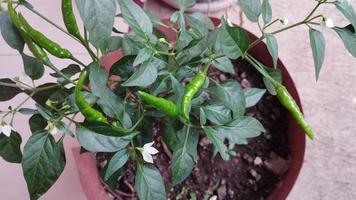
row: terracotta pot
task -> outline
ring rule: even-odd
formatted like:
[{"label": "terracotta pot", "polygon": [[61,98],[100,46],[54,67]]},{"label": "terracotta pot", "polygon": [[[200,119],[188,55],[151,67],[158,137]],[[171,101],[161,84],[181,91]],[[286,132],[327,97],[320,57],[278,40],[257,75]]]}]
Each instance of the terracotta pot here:
[{"label": "terracotta pot", "polygon": [[[286,199],[293,186],[295,183],[300,171],[304,160],[305,146],[305,133],[295,122],[289,114],[288,116],[288,134],[290,150],[290,155],[291,160],[290,167],[286,173],[285,173],[276,187],[275,191],[266,199],[270,200],[282,200]],[[77,163],[78,171],[84,192],[86,193],[88,200],[109,200],[109,199],[103,187],[100,182],[94,154],[88,153],[79,154],[79,148],[73,150],[74,156]],[[300,99],[294,83],[287,70],[281,61],[282,60],[278,60],[278,66],[281,70],[283,83],[301,108]],[[250,50],[250,53],[261,62],[268,66],[273,66],[272,60],[264,43],[260,43]],[[122,56],[121,50],[109,54],[102,62],[106,69],[110,68],[112,64],[119,60]],[[165,28],[160,29],[167,34],[169,39],[174,39],[174,33]],[[255,41],[258,37],[247,31],[251,42]],[[212,18],[212,20],[217,27],[221,21],[216,18]],[[163,22],[168,20],[162,20]]]},{"label": "terracotta pot", "polygon": [[[211,0],[210,5],[208,0],[203,0],[205,1],[198,2],[192,7],[187,9],[187,12],[200,12],[204,13],[213,12],[217,12],[228,8],[236,4],[238,2],[235,0],[220,0],[212,1]],[[176,9],[179,9],[179,6],[175,0],[160,0],[162,1],[168,5]]]}]

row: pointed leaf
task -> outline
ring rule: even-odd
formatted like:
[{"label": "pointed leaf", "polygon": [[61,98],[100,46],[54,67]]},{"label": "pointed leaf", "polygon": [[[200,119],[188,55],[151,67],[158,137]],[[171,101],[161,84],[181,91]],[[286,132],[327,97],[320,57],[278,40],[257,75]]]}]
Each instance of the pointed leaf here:
[{"label": "pointed leaf", "polygon": [[29,56],[25,54],[21,54],[22,56],[24,67],[25,72],[32,80],[36,80],[41,78],[43,76],[44,72],[44,66],[41,61],[40,61],[33,57]]},{"label": "pointed leaf", "polygon": [[30,194],[31,200],[35,200],[42,196],[57,180],[60,175],[64,169],[66,161],[64,153],[61,144],[56,143],[54,137],[46,131],[41,131],[33,134],[27,142],[24,148],[24,151],[22,165],[23,170],[28,189]]},{"label": "pointed leaf", "polygon": [[267,46],[269,52],[272,57],[274,66],[275,69],[277,67],[278,55],[278,44],[276,38],[271,34],[266,34]]},{"label": "pointed leaf", "polygon": [[120,7],[122,16],[130,26],[135,33],[140,36],[144,38],[145,38],[152,34],[153,27],[150,19],[144,11],[136,4],[131,0],[118,0]]},{"label": "pointed leaf", "polygon": [[352,54],[352,56],[356,57],[356,34],[355,29],[351,24],[343,28],[337,27],[333,28],[337,33],[342,40],[344,44],[344,45],[348,51]]},{"label": "pointed leaf", "polygon": [[[23,91],[17,87],[13,87],[9,86],[0,85],[0,101],[7,101],[11,99],[20,93],[24,92]],[[4,83],[15,84],[11,79],[6,78],[4,79],[0,79],[0,82]]]},{"label": "pointed leaf", "polygon": [[217,150],[221,156],[223,160],[228,160],[229,158],[229,156],[227,152],[228,150],[225,144],[224,143],[224,138],[223,134],[220,133],[214,129],[210,127],[206,127],[205,126],[204,131],[208,138],[214,145],[214,146]]},{"label": "pointed leaf", "polygon": [[239,0],[240,6],[242,10],[250,21],[255,22],[257,22],[259,17],[261,13],[261,1],[259,0]]},{"label": "pointed leaf", "polygon": [[76,0],[76,2],[80,15],[89,34],[89,41],[98,49],[104,50],[106,52],[111,34],[112,29],[116,13],[116,0]]},{"label": "pointed leaf", "polygon": [[219,58],[213,61],[213,66],[223,72],[234,74],[235,72],[234,67],[231,61],[228,57],[224,56],[224,57]]},{"label": "pointed leaf", "polygon": [[319,74],[324,60],[325,52],[325,39],[323,35],[320,31],[313,29],[309,29],[309,32],[310,42],[312,50],[315,67],[315,70],[316,80],[318,80]]},{"label": "pointed leaf", "polygon": [[115,173],[125,165],[129,158],[129,155],[127,149],[122,149],[114,154],[114,155],[111,159],[108,164],[108,166],[106,170],[105,176],[105,180],[107,180]]},{"label": "pointed leaf", "polygon": [[24,48],[24,42],[17,30],[12,23],[7,11],[4,11],[0,12],[0,28],[2,36],[6,42],[10,47],[22,52]]},{"label": "pointed leaf", "polygon": [[122,82],[122,86],[129,87],[136,86],[143,87],[147,87],[152,84],[156,80],[157,76],[157,67],[161,64],[159,63],[161,62],[156,59],[151,59],[151,60],[144,62],[134,74],[127,80],[123,83]]},{"label": "pointed leaf", "polygon": [[264,22],[266,24],[270,22],[272,18],[272,10],[271,6],[269,2],[269,0],[263,0],[262,5],[262,9],[261,11]]},{"label": "pointed leaf", "polygon": [[337,0],[336,2],[335,0],[335,5],[340,12],[346,17],[356,30],[356,14],[354,9],[350,1],[346,0]]},{"label": "pointed leaf", "polygon": [[137,163],[135,182],[135,188],[137,193],[139,197],[139,199],[150,200],[166,200],[167,196],[162,176],[158,170],[154,165],[150,164],[145,164]]},{"label": "pointed leaf", "polygon": [[264,94],[265,94],[266,90],[267,89],[251,88],[247,88],[243,90],[246,101],[246,107],[251,107],[257,104]]},{"label": "pointed leaf", "polygon": [[12,130],[10,137],[5,136],[3,133],[0,133],[0,156],[5,160],[12,163],[21,163],[22,159],[22,154],[20,146],[22,141],[21,137],[17,132],[13,131]]}]

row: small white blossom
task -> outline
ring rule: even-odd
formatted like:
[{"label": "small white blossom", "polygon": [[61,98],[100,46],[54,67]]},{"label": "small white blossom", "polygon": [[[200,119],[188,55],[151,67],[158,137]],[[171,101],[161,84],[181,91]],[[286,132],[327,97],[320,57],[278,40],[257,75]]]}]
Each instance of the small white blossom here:
[{"label": "small white blossom", "polygon": [[1,122],[0,127],[0,133],[3,133],[5,136],[10,137],[12,129],[13,130],[14,130],[12,126],[9,125],[4,122]]},{"label": "small white blossom", "polygon": [[148,143],[143,146],[143,148],[137,148],[141,153],[144,161],[145,161],[149,163],[153,163],[153,159],[152,155],[154,155],[158,153],[159,151],[155,148],[151,146],[155,143],[153,142],[149,143]]},{"label": "small white blossom", "polygon": [[281,18],[280,19],[280,20],[283,26],[284,25],[285,26],[289,24],[289,19],[285,17]]},{"label": "small white blossom", "polygon": [[50,134],[52,135],[56,135],[59,131],[59,129],[55,126],[56,125],[51,122],[48,122],[48,124],[45,129],[47,129]]},{"label": "small white blossom", "polygon": [[334,24],[332,19],[330,18],[324,17],[322,20],[321,27],[324,28],[334,28]]}]

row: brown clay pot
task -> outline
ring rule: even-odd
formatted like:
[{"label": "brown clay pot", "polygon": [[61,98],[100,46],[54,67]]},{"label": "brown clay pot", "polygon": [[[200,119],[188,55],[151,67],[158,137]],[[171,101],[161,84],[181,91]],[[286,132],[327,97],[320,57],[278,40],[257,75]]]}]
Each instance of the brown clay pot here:
[{"label": "brown clay pot", "polygon": [[[290,167],[281,179],[275,190],[266,200],[282,200],[286,199],[296,181],[302,166],[304,160],[305,146],[305,140],[306,138],[304,132],[296,123],[292,117],[288,115],[288,134],[290,149]],[[101,183],[100,182],[98,170],[96,166],[96,160],[94,154],[90,153],[86,153],[80,154],[79,148],[74,148],[73,152],[77,166],[80,179],[83,189],[87,196],[88,200],[110,200]],[[299,96],[294,83],[286,68],[280,60],[278,60],[278,66],[281,70],[283,83],[302,110]],[[260,43],[248,52],[267,66],[273,66],[272,60],[264,43]],[[101,61],[107,70],[122,57],[121,51],[116,51],[111,53]],[[165,28],[160,29],[167,34],[169,39],[174,39],[174,33]],[[258,37],[247,31],[251,42],[255,41]],[[211,18],[216,26],[220,25],[220,20],[216,18]]]}]

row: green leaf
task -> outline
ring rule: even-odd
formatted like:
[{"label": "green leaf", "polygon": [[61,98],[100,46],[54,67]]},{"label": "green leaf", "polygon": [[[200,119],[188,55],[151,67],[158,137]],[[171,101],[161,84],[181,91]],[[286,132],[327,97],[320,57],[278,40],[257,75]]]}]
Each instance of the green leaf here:
[{"label": "green leaf", "polygon": [[204,108],[199,108],[199,121],[201,126],[204,126],[207,122],[206,115],[203,109]]},{"label": "green leaf", "polygon": [[214,67],[223,72],[234,74],[235,72],[234,67],[231,61],[228,57],[224,56],[214,60],[213,63],[213,67]]},{"label": "green leaf", "polygon": [[0,156],[5,160],[8,162],[15,163],[21,163],[22,159],[21,144],[22,140],[20,135],[16,132],[15,131],[11,131],[11,135],[8,137],[1,133],[0,134]]},{"label": "green leaf", "polygon": [[38,114],[38,111],[34,109],[28,108],[21,108],[17,111],[20,111],[18,112],[24,115],[31,115]]},{"label": "green leaf", "polygon": [[108,52],[112,52],[118,50],[122,47],[123,38],[120,36],[112,36],[109,38],[108,47]]},{"label": "green leaf", "polygon": [[213,128],[209,127],[205,127],[204,130],[204,131],[208,138],[214,145],[215,148],[217,149],[223,160],[227,160],[229,159],[228,150],[225,144],[224,143],[224,135]]},{"label": "green leaf", "polygon": [[180,7],[181,12],[182,11],[184,11],[188,8],[192,7],[196,4],[196,0],[176,0]]},{"label": "green leaf", "polygon": [[160,173],[157,168],[153,165],[149,164],[142,164],[138,162],[137,164],[135,180],[135,189],[139,197],[139,199],[146,200],[165,200],[167,199],[167,195],[166,193],[163,179]]},{"label": "green leaf", "polygon": [[267,46],[269,52],[272,57],[274,68],[278,67],[277,66],[278,56],[278,44],[276,39],[274,35],[272,34],[266,34]]},{"label": "green leaf", "polygon": [[213,99],[222,103],[233,112],[233,116],[242,116],[245,112],[245,108],[246,104],[242,88],[241,87],[238,82],[230,80],[222,84],[219,84],[209,88],[209,93],[212,97]]},{"label": "green leaf", "polygon": [[76,132],[77,138],[79,142],[80,145],[87,150],[93,152],[115,152],[120,150],[124,148],[128,145],[130,141],[128,137],[124,139],[120,137],[107,136],[99,134],[88,129],[80,125],[77,125]]},{"label": "green leaf", "polygon": [[179,142],[178,135],[177,137],[177,132],[172,122],[166,121],[164,121],[164,126],[163,133],[162,138],[163,136],[163,140],[172,151],[175,147],[176,147]]},{"label": "green leaf", "polygon": [[204,39],[200,39],[198,40],[194,40],[185,48],[176,55],[176,59],[180,65],[184,64],[188,62],[192,59],[199,56],[206,50],[208,45],[206,40]]},{"label": "green leaf", "polygon": [[106,171],[104,178],[106,180],[108,180],[111,176],[125,165],[129,158],[129,155],[127,149],[122,149],[114,154],[114,155],[109,162]]},{"label": "green leaf", "polygon": [[0,12],[0,28],[2,36],[6,42],[10,47],[19,51],[20,52],[22,52],[24,48],[24,42],[17,30],[12,23],[7,11],[4,11]]},{"label": "green leaf", "polygon": [[251,107],[257,104],[263,96],[265,94],[266,90],[267,89],[251,88],[247,88],[243,89],[243,90],[246,101],[246,107]]},{"label": "green leaf", "polygon": [[258,20],[259,15],[260,17],[262,7],[261,2],[260,0],[239,0],[239,3],[242,10],[250,21],[255,22],[259,21]]},{"label": "green leaf", "polygon": [[356,15],[355,11],[353,7],[349,1],[345,0],[337,0],[336,2],[335,0],[335,5],[338,10],[347,18],[352,25],[353,25],[354,29],[356,29]]},{"label": "green leaf", "polygon": [[316,81],[317,79],[318,81],[319,74],[324,60],[325,52],[325,39],[323,35],[320,31],[310,28],[309,31],[310,43],[312,50],[315,68]]},{"label": "green leaf", "polygon": [[[0,85],[0,101],[7,101],[11,99],[17,95],[23,92],[22,90],[16,87],[15,87]],[[15,84],[11,79],[6,78],[4,79],[0,79],[0,82],[4,83]]]},{"label": "green leaf", "polygon": [[60,122],[55,123],[55,127],[57,128],[63,133],[70,136],[70,137],[74,137],[75,136],[73,132],[71,131],[69,126],[63,122],[62,121],[58,121]]},{"label": "green leaf", "polygon": [[41,131],[33,134],[27,142],[24,148],[24,152],[23,156],[22,165],[24,175],[30,195],[31,199],[32,200],[38,199],[40,197],[55,183],[60,175],[64,169],[66,161],[64,153],[61,144],[56,143],[54,137],[46,131]]},{"label": "green leaf", "polygon": [[46,102],[51,95],[57,91],[62,88],[62,86],[56,83],[46,83],[37,87],[39,89],[47,87],[53,87],[50,89],[48,89],[37,92],[36,94],[32,96],[32,100],[33,98],[37,103],[41,105],[45,105]]},{"label": "green leaf", "polygon": [[262,5],[262,11],[261,9],[262,17],[263,19],[265,24],[266,24],[270,22],[272,18],[272,10],[271,6],[269,2],[269,0],[263,0]]},{"label": "green leaf", "polygon": [[356,57],[356,34],[355,29],[351,24],[343,28],[337,27],[333,28],[337,33],[342,40],[344,44],[344,45],[348,51],[352,54],[352,56]]},{"label": "green leaf", "polygon": [[125,34],[122,43],[122,49],[125,56],[132,55],[137,55],[140,49],[144,48],[144,44],[143,46],[140,41],[137,41],[138,37],[138,36],[132,33],[127,33],[129,34]]},{"label": "green leaf", "polygon": [[220,132],[224,133],[224,134],[229,141],[233,143],[237,143],[238,144],[241,139],[245,139],[260,136],[261,132],[265,131],[265,130],[262,124],[256,119],[252,117],[246,116],[242,116],[236,118],[231,122],[218,128]]},{"label": "green leaf", "polygon": [[102,122],[96,121],[94,122],[85,122],[81,124],[81,125],[90,130],[96,133],[107,136],[122,137],[129,135],[129,134],[128,130],[121,128],[113,126],[109,124]]},{"label": "green leaf", "polygon": [[34,115],[30,117],[29,122],[30,129],[32,133],[36,132],[37,131],[45,129],[45,128],[47,125],[48,124],[46,119],[39,114],[34,114]]},{"label": "green leaf", "polygon": [[101,49],[104,52],[106,52],[111,34],[112,29],[116,13],[116,0],[75,0],[81,17],[86,28],[89,33],[89,40],[97,49]]},{"label": "green leaf", "polygon": [[[75,101],[75,99],[74,94],[72,94],[68,96],[65,101],[68,106],[69,104],[71,112],[78,112],[79,110],[79,109]],[[98,99],[98,97],[97,97],[91,93],[84,91],[81,92],[86,102],[87,102],[91,105],[93,105]]]},{"label": "green leaf", "polygon": [[213,104],[202,107],[202,108],[204,111],[206,117],[211,123],[220,125],[228,122],[231,121],[231,111],[226,107],[222,105],[216,104]]},{"label": "green leaf", "polygon": [[185,126],[182,131],[181,131],[184,136],[183,135],[183,140],[181,140],[174,150],[172,160],[172,176],[171,185],[174,186],[185,180],[190,174],[196,162],[197,152],[197,147],[199,136],[198,132],[194,129]]},{"label": "green leaf", "polygon": [[89,78],[91,86],[92,92],[95,96],[99,97],[99,100],[97,102],[102,109],[105,114],[116,119],[126,128],[131,127],[132,123],[129,115],[125,112],[123,100],[113,93],[107,86],[108,76],[106,71],[103,67],[96,63],[93,63],[88,66],[90,71]]},{"label": "green leaf", "polygon": [[118,0],[121,10],[122,15],[134,32],[138,35],[144,38],[146,38],[150,35],[152,34],[153,29],[152,24],[150,19],[144,11],[136,4],[131,0]]},{"label": "green leaf", "polygon": [[210,30],[214,29],[214,25],[210,19],[210,18],[205,15],[201,13],[192,13],[194,14],[186,15],[185,14],[185,18],[191,28],[198,32],[202,37],[208,35],[208,31],[210,28]]},{"label": "green leaf", "polygon": [[32,80],[36,80],[39,79],[43,76],[44,72],[44,66],[41,61],[40,61],[33,57],[27,55],[23,53],[24,54],[21,54],[23,60],[24,70],[27,76],[28,75]]},{"label": "green leaf", "polygon": [[133,72],[134,67],[133,63],[135,59],[136,56],[130,55],[129,55],[122,57],[120,60],[113,64],[113,65],[110,69],[109,75],[116,75],[121,77],[125,79],[127,79]]},{"label": "green leaf", "polygon": [[151,59],[148,61],[144,62],[134,74],[127,80],[123,83],[122,82],[122,86],[129,87],[136,86],[143,87],[147,87],[152,84],[156,80],[157,76],[157,68],[161,63],[162,62],[157,59]]},{"label": "green leaf", "polygon": [[153,55],[153,52],[148,48],[144,48],[140,50],[134,61],[133,65],[136,66],[144,62],[149,60]]},{"label": "green leaf", "polygon": [[172,75],[170,75],[171,83],[172,83],[172,87],[174,95],[173,100],[174,98],[174,101],[179,108],[180,110],[181,100],[183,98],[181,98],[183,94],[185,89],[183,85]]},{"label": "green leaf", "polygon": [[[68,65],[65,69],[64,67],[62,70],[59,70],[68,77],[71,77],[80,72],[81,72],[81,70],[79,66],[80,65],[73,64]],[[50,75],[56,78],[58,78],[58,82],[61,83],[65,83],[66,81],[62,76],[57,73],[51,73]]]},{"label": "green leaf", "polygon": [[178,39],[176,43],[176,48],[178,51],[183,49],[188,46],[193,39],[191,35],[189,33],[187,29],[182,29],[179,34]]},{"label": "green leaf", "polygon": [[231,27],[227,24],[225,20],[222,20],[222,25],[219,30],[218,35],[218,41],[221,49],[226,56],[231,59],[236,59],[243,55],[247,49],[249,45],[249,40],[246,31],[239,27]]}]

